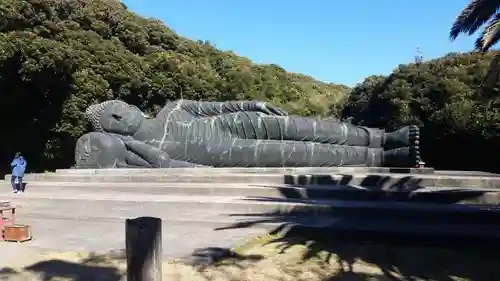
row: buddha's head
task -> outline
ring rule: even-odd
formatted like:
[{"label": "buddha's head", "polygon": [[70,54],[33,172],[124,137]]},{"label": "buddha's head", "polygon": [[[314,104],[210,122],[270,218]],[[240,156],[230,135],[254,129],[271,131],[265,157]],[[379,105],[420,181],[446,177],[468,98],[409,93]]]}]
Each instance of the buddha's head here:
[{"label": "buddha's head", "polygon": [[142,123],[148,116],[138,109],[137,107],[118,100],[110,100],[95,105],[89,106],[85,112],[85,116],[92,125],[95,131],[114,133],[124,135],[133,135],[138,131]]}]

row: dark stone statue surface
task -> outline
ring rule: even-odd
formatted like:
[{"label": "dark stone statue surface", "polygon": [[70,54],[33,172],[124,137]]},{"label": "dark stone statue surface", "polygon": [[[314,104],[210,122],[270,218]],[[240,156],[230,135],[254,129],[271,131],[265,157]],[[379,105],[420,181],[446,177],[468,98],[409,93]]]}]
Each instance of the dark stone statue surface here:
[{"label": "dark stone statue surface", "polygon": [[414,166],[420,161],[419,142],[419,129],[415,126],[408,126],[394,132],[358,126],[335,120],[322,120],[297,116],[290,116],[284,111],[265,102],[250,101],[204,102],[185,100],[170,102],[153,118],[146,115],[136,107],[117,100],[112,100],[88,107],[85,117],[92,123],[94,131],[81,136],[76,145],[75,158],[77,168],[109,168],[132,167],[158,168],[163,167],[196,167],[201,166],[224,167],[317,167],[340,166]]}]

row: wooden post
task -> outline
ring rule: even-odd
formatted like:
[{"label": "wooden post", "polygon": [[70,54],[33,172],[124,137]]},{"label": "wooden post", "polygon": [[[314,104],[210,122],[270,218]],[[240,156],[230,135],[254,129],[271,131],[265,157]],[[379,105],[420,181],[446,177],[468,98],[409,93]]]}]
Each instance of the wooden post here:
[{"label": "wooden post", "polygon": [[138,217],[138,218],[126,220],[126,244],[127,266],[127,281],[162,281],[162,221],[160,218],[150,217]]}]

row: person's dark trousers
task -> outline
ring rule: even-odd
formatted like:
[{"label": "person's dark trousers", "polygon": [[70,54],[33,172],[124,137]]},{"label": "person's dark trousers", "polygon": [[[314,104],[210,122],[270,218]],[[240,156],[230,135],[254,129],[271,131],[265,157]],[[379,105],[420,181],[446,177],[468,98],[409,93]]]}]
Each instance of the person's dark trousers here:
[{"label": "person's dark trousers", "polygon": [[15,176],[11,176],[11,184],[14,192],[21,191],[22,191],[23,182],[23,178],[21,177]]}]

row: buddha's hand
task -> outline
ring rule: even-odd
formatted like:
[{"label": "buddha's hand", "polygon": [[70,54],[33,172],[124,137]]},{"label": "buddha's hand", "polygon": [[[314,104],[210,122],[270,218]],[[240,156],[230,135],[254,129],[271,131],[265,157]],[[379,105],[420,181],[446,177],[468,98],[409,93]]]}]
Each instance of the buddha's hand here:
[{"label": "buddha's hand", "polygon": [[127,135],[114,134],[110,134],[122,141],[128,151],[140,155],[141,153],[144,149],[144,147],[148,146],[147,144],[142,142],[135,139],[131,136]]},{"label": "buddha's hand", "polygon": [[264,113],[268,115],[281,116],[286,116],[289,114],[288,113],[281,109],[269,103],[265,102],[262,102],[258,101],[260,102],[255,102],[255,109],[260,112]]},{"label": "buddha's hand", "polygon": [[117,135],[115,136],[122,140],[129,152],[131,152],[139,157],[148,163],[153,167],[170,167],[170,159],[169,155],[165,152],[142,141],[137,140],[130,136]]}]

